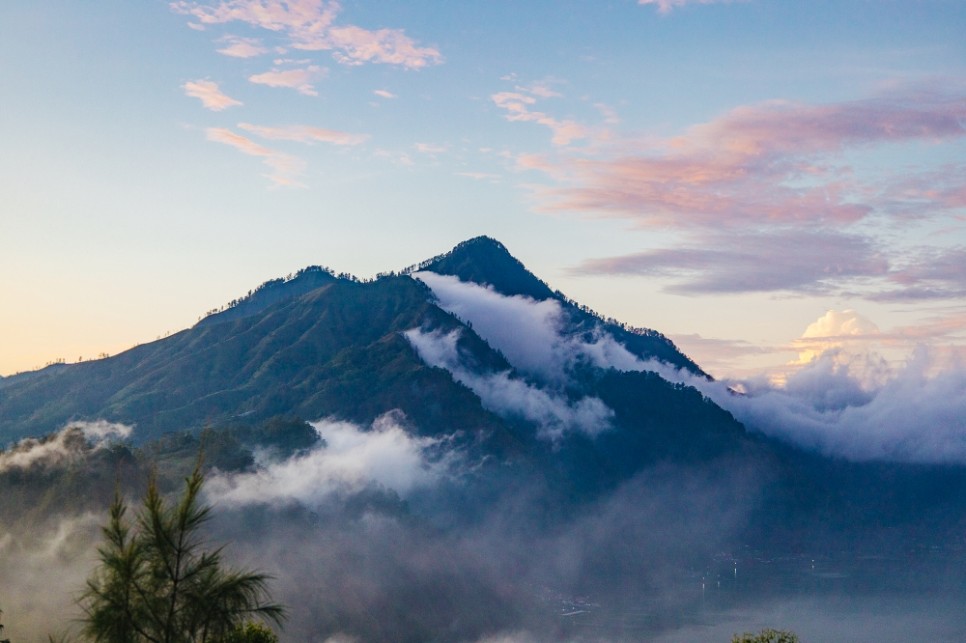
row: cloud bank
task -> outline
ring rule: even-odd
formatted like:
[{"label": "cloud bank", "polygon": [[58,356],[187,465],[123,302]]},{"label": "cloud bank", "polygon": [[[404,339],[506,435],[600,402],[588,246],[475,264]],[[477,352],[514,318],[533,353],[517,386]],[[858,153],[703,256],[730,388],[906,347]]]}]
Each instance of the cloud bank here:
[{"label": "cloud bank", "polygon": [[[872,369],[865,357],[845,359],[839,351],[828,351],[789,377],[784,387],[751,384],[748,396],[739,397],[710,392],[717,403],[731,411],[746,426],[831,456],[862,460],[966,464],[966,364],[959,359],[936,372],[938,357],[926,349],[920,349],[903,365],[893,372],[883,373],[884,363],[873,360]],[[870,371],[877,373],[879,382],[871,384],[861,375]]]},{"label": "cloud bank", "polygon": [[62,467],[86,457],[89,452],[101,449],[116,441],[128,438],[133,430],[131,426],[99,420],[92,422],[72,422],[56,433],[42,438],[25,438],[6,451],[0,451],[0,474],[15,469],[47,468]]},{"label": "cloud bank", "polygon": [[[961,86],[948,88],[908,87],[868,99],[833,104],[817,105],[778,100],[738,107],[714,120],[690,127],[683,135],[645,142],[641,151],[626,154],[618,150],[609,157],[563,159],[555,170],[568,177],[569,185],[548,190],[546,208],[596,212],[632,220],[641,225],[663,225],[675,228],[724,227],[761,223],[853,223],[877,211],[899,211],[905,200],[874,185],[862,184],[850,171],[841,154],[847,150],[861,150],[870,146],[922,141],[951,142],[966,136],[966,110]],[[949,208],[949,202],[919,203],[919,209]]]},{"label": "cloud bank", "polygon": [[[514,367],[552,382],[566,381],[568,368],[581,359],[595,366],[627,371],[651,371],[672,382],[693,386],[727,410],[750,429],[829,455],[851,459],[935,463],[966,463],[966,362],[960,352],[919,348],[906,363],[895,369],[868,349],[867,341],[886,337],[874,323],[852,310],[830,311],[809,326],[794,346],[799,350],[799,366],[781,387],[762,380],[711,382],[655,360],[641,360],[605,333],[567,336],[559,302],[551,300],[537,301],[524,297],[506,297],[489,288],[424,271],[413,275],[431,287],[441,307],[471,324],[475,332],[503,354]],[[460,372],[455,336],[427,336],[410,330],[411,343],[425,342],[419,353],[426,362],[449,369],[480,396],[486,393],[491,408],[499,408],[497,400],[516,399],[494,385],[492,392],[472,380],[476,375]],[[729,387],[747,391],[747,395],[734,395]]]},{"label": "cloud bank", "polygon": [[[517,156],[517,169],[540,172],[549,182],[531,185],[540,210],[582,212],[594,216],[622,219],[643,230],[661,229],[674,235],[673,245],[624,255],[586,260],[574,269],[575,274],[652,276],[670,280],[668,291],[682,294],[709,293],[797,292],[807,294],[845,293],[883,301],[950,299],[966,294],[965,251],[939,230],[959,229],[966,196],[966,170],[961,163],[912,162],[898,170],[885,169],[875,156],[909,152],[912,160],[921,146],[954,152],[966,138],[966,89],[959,79],[941,79],[928,82],[897,84],[870,97],[821,105],[779,99],[741,106],[668,137],[650,134],[595,137],[591,147]],[[870,232],[885,219],[932,232],[930,245],[918,247],[903,239]],[[513,120],[539,120],[530,113],[537,97],[517,91],[501,98]],[[666,11],[676,4],[661,4]]]},{"label": "cloud bank", "polygon": [[520,417],[537,424],[539,437],[555,441],[568,432],[581,432],[593,436],[609,428],[613,412],[597,397],[583,397],[571,401],[565,394],[540,387],[513,376],[509,372],[491,373],[477,373],[465,366],[459,354],[458,342],[462,331],[458,329],[445,334],[440,331],[425,332],[419,329],[411,329],[404,334],[423,361],[430,365],[445,369],[459,382],[471,389],[480,399],[485,408],[505,417]]},{"label": "cloud bank", "polygon": [[600,329],[568,335],[563,331],[567,325],[566,315],[559,301],[552,299],[537,301],[525,296],[505,296],[491,288],[468,282],[462,282],[457,277],[422,271],[412,275],[430,287],[441,308],[472,324],[473,330],[493,347],[503,353],[513,366],[527,374],[537,376],[552,384],[563,385],[568,381],[568,371],[578,362],[585,361],[601,368],[615,368],[621,370],[644,370],[644,364],[611,336]]},{"label": "cloud bank", "polygon": [[434,457],[429,452],[440,443],[437,439],[415,437],[399,424],[397,416],[390,414],[378,418],[368,430],[348,422],[324,420],[313,425],[322,439],[322,444],[307,454],[295,456],[285,461],[263,463],[255,472],[217,475],[208,482],[206,492],[209,498],[218,505],[235,506],[297,502],[309,507],[317,506],[333,493],[353,493],[372,485],[404,496],[416,488],[431,484],[446,474],[449,459]]}]

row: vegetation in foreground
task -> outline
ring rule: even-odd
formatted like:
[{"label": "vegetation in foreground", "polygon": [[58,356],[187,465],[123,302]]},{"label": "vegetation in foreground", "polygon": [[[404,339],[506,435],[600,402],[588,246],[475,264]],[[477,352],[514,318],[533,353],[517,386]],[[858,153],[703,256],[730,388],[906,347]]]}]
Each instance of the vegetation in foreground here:
[{"label": "vegetation in foreground", "polygon": [[105,542],[99,550],[100,564],[89,579],[79,604],[84,612],[82,633],[87,640],[108,643],[237,643],[243,641],[258,643],[276,640],[272,631],[249,619],[259,617],[280,624],[285,614],[284,607],[271,602],[267,586],[268,576],[256,571],[230,569],[223,564],[222,548],[210,549],[198,531],[210,517],[211,508],[198,503],[204,479],[199,465],[186,480],[185,491],[176,504],[168,505],[153,479],[133,523],[126,518],[127,506],[118,494],[111,508],[109,522],[103,530]]},{"label": "vegetation in foreground", "polygon": [[748,632],[739,635],[735,634],[732,639],[732,643],[799,643],[799,638],[793,632],[782,630],[777,630],[770,628],[766,628],[757,634]]}]

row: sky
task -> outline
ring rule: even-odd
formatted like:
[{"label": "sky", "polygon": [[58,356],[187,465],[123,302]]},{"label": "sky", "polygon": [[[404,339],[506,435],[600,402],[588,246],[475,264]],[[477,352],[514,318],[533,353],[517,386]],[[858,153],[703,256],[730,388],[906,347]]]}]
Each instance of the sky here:
[{"label": "sky", "polygon": [[0,375],[115,353],[193,325],[199,317],[266,281],[314,264],[366,278],[414,264],[479,234],[492,236],[552,287],[609,317],[663,332],[715,377],[782,379],[829,350],[880,355],[894,365],[929,350],[938,363],[963,363],[966,353],[966,4],[959,0],[546,0],[478,2],[275,0],[140,1],[5,0],[0,12]]}]

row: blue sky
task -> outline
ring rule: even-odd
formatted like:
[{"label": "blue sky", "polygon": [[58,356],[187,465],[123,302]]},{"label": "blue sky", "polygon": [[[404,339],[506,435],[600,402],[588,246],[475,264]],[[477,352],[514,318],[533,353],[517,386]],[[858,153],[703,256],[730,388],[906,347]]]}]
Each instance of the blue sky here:
[{"label": "blue sky", "polygon": [[425,259],[479,233],[496,237],[550,285],[610,316],[665,332],[716,376],[783,375],[817,351],[845,346],[900,361],[919,344],[951,360],[962,359],[966,334],[966,4],[956,0],[884,0],[700,2],[573,1],[471,2],[272,0],[34,2],[11,0],[0,5],[0,196],[0,375],[120,350],[192,324],[206,311],[238,296],[263,281],[314,263],[366,277]]}]

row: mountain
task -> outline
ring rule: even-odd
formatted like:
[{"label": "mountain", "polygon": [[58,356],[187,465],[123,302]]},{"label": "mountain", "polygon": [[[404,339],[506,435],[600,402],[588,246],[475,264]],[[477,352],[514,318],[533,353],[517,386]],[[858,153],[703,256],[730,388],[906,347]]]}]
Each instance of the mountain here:
[{"label": "mountain", "polygon": [[[730,412],[701,392],[718,386],[720,404],[735,399],[657,330],[631,328],[601,316],[547,286],[495,240],[480,236],[410,268],[366,282],[316,266],[267,282],[186,330],[99,361],[60,365],[0,379],[0,534],[2,547],[29,555],[0,557],[0,573],[6,581],[47,577],[57,565],[96,558],[91,522],[118,491],[133,496],[153,477],[165,492],[174,492],[202,453],[219,534],[276,577],[280,600],[292,607],[287,640],[446,641],[511,640],[648,640],[688,619],[688,609],[718,595],[731,610],[744,591],[760,602],[797,585],[851,596],[867,588],[899,588],[906,568],[925,570],[913,577],[915,592],[937,592],[936,577],[959,592],[966,568],[960,554],[966,519],[966,467],[852,462],[808,451],[747,430]],[[25,607],[54,592],[12,588]],[[52,563],[53,543],[68,543]]]},{"label": "mountain", "polygon": [[[200,322],[195,327],[106,359],[66,366],[7,382],[0,389],[0,433],[5,441],[50,432],[75,419],[101,419],[135,425],[135,440],[143,441],[173,430],[196,429],[242,417],[262,419],[286,413],[314,419],[328,415],[366,422],[394,408],[402,409],[422,431],[432,432],[453,425],[468,426],[473,431],[498,431],[499,423],[482,410],[472,396],[444,374],[421,363],[400,333],[423,323],[450,325],[457,323],[429,303],[425,286],[407,277],[395,277],[367,283],[335,278],[302,295],[294,288],[287,297],[258,309],[241,304],[238,315],[231,309]],[[446,406],[436,403],[440,399],[451,400]]]},{"label": "mountain", "polygon": [[[711,379],[659,331],[632,328],[605,319],[550,288],[492,238],[478,237],[459,244],[452,251],[367,282],[312,266],[288,278],[269,281],[189,329],[102,360],[53,367],[0,380],[0,441],[9,444],[24,437],[50,434],[71,422],[104,420],[133,426],[132,443],[144,445],[172,432],[196,433],[204,428],[253,427],[280,417],[314,420],[328,417],[368,426],[387,414],[397,414],[411,436],[442,441],[475,462],[508,463],[525,471],[535,471],[569,499],[591,497],[617,487],[649,467],[671,462],[677,466],[728,466],[772,485],[754,490],[763,498],[763,524],[806,523],[825,505],[845,523],[859,515],[873,525],[880,515],[866,510],[867,486],[889,476],[891,489],[899,478],[908,489],[934,489],[939,478],[956,488],[963,486],[959,469],[890,465],[877,467],[817,457],[748,431],[727,412],[687,383]],[[889,509],[898,521],[908,521],[922,495],[898,494]],[[843,480],[842,489],[831,490],[828,480]]]},{"label": "mountain", "polygon": [[451,251],[428,260],[409,269],[410,273],[421,270],[443,275],[455,276],[462,281],[488,286],[503,295],[528,297],[538,301],[552,299],[559,301],[568,312],[567,332],[576,333],[599,326],[634,354],[644,359],[654,358],[678,368],[683,368],[693,373],[706,376],[697,364],[678,350],[670,340],[660,333],[651,329],[631,329],[613,320],[605,320],[589,309],[571,300],[558,291],[554,291],[544,282],[527,270],[500,242],[484,235],[460,243]]},{"label": "mountain", "polygon": [[[447,375],[422,363],[401,333],[416,327],[464,329],[464,341],[482,363],[496,369],[510,368],[503,357],[490,350],[470,329],[434,304],[432,294],[422,283],[405,275],[391,275],[366,283],[313,266],[286,280],[270,280],[224,310],[205,317],[195,327],[103,360],[49,368],[0,381],[0,441],[53,432],[73,419],[102,419],[136,425],[135,440],[147,440],[172,430],[195,429],[241,417],[260,419],[287,413],[313,419],[329,415],[366,423],[383,413],[399,408],[410,417],[418,431],[435,434],[459,425],[470,432],[501,434],[502,423]],[[565,300],[532,275],[496,241],[483,237],[466,242],[422,268],[497,287],[507,294]],[[607,323],[605,328],[622,339],[637,354],[699,369],[657,333],[635,333]],[[574,332],[590,325],[593,316],[566,302]]]}]

